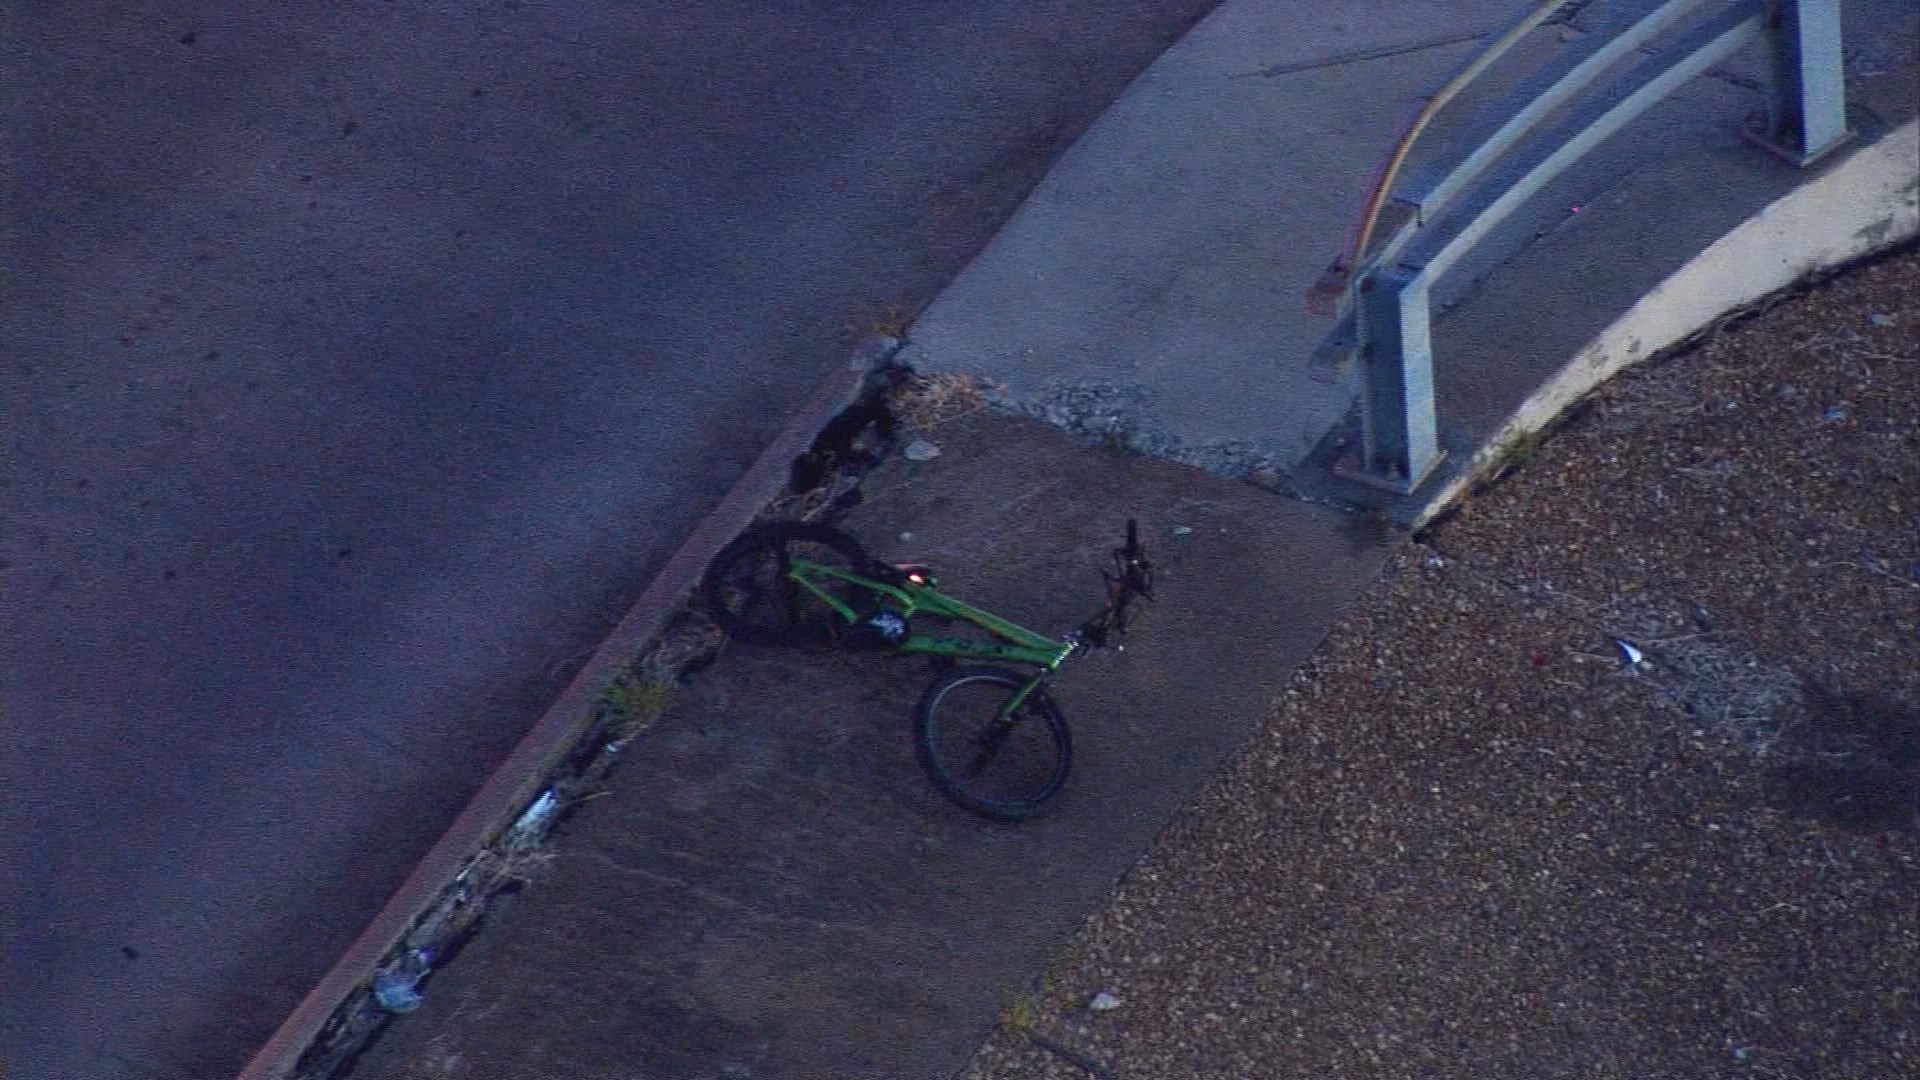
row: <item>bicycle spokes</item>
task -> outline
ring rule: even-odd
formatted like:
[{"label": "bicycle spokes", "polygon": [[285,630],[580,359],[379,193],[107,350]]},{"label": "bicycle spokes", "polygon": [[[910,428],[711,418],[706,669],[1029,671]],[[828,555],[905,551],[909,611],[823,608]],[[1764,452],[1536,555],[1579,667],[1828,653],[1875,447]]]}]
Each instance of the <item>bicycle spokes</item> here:
[{"label": "bicycle spokes", "polygon": [[824,644],[831,640],[841,613],[837,607],[845,588],[835,583],[808,583],[800,579],[813,568],[841,571],[855,570],[869,561],[857,542],[829,526],[798,522],[771,522],[751,529],[724,548],[711,565],[703,600],[708,614],[731,636],[756,644]]},{"label": "bicycle spokes", "polygon": [[965,771],[968,776],[976,779],[983,775],[999,754],[1019,721],[1017,715],[1004,715],[989,724],[975,737],[976,753]]},{"label": "bicycle spokes", "polygon": [[792,560],[790,550],[784,546],[776,551],[775,568],[773,586],[777,600],[790,623],[797,624],[802,621],[799,603],[800,583],[792,576]]},{"label": "bicycle spokes", "polygon": [[943,793],[971,811],[1000,820],[1015,820],[1029,816],[1060,791],[1070,768],[1070,737],[1065,722],[1042,689],[1030,686],[1032,679],[998,667],[959,667],[928,688],[916,712],[916,746],[922,763]]}]

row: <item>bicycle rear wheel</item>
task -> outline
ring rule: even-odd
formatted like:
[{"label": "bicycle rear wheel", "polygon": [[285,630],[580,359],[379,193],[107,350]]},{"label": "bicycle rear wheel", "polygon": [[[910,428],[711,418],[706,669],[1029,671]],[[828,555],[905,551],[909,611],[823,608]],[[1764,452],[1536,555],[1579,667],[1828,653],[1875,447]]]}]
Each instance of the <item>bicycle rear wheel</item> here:
[{"label": "bicycle rear wheel", "polygon": [[915,744],[918,758],[938,788],[957,804],[979,815],[1002,821],[1019,821],[1035,814],[1064,787],[1071,767],[1071,735],[1065,719],[1042,688],[1037,688],[1010,714],[1002,715],[1006,701],[1029,681],[1027,677],[999,667],[964,666],[952,670],[932,684],[923,695],[915,712]]},{"label": "bicycle rear wheel", "polygon": [[[796,558],[852,572],[862,572],[871,562],[859,543],[846,533],[825,524],[778,520],[753,527],[728,544],[711,562],[703,583],[703,604],[710,617],[732,638],[753,644],[774,645],[828,644],[846,624],[840,613],[788,574]],[[845,603],[854,586],[830,581],[822,586]]]}]

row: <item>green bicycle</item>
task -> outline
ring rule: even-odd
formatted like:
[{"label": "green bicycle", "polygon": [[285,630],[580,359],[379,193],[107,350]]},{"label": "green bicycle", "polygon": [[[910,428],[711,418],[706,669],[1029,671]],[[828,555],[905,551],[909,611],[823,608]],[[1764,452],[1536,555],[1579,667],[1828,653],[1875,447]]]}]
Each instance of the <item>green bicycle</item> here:
[{"label": "green bicycle", "polygon": [[[913,712],[916,756],[941,792],[963,807],[988,818],[1014,822],[1031,816],[1062,790],[1071,767],[1071,729],[1042,684],[1070,658],[1124,638],[1136,599],[1152,599],[1152,567],[1130,519],[1124,544],[1112,551],[1113,569],[1102,573],[1108,594],[1102,610],[1056,640],[939,592],[930,569],[919,564],[889,564],[871,558],[853,537],[827,524],[778,520],[753,527],[725,547],[710,564],[703,586],[703,604],[714,621],[734,639],[752,644],[844,647],[931,657],[943,664],[967,660],[1020,664],[1035,669],[1029,674],[986,663],[951,666],[926,689]],[[913,629],[915,617],[971,624],[988,638],[927,635]]]}]

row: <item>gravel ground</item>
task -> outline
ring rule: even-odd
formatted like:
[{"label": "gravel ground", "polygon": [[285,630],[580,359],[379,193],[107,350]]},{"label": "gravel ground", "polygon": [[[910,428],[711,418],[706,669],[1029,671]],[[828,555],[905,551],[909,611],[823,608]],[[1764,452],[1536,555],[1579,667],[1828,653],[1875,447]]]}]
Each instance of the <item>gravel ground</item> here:
[{"label": "gravel ground", "polygon": [[1169,1078],[1911,1077],[1920,1075],[1920,269],[1911,248],[1724,327],[1695,349],[1628,374],[1595,395],[1549,440],[1513,450],[1511,472],[1418,542],[1409,542],[1298,675],[1258,736],[1184,811],[1030,992],[1010,997],[1001,1027],[962,1074],[966,1079]]}]

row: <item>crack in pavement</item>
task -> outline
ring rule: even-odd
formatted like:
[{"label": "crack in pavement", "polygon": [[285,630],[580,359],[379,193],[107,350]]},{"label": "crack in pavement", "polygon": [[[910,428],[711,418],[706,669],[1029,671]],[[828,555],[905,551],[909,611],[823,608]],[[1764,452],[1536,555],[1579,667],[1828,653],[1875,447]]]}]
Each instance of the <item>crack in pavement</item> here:
[{"label": "crack in pavement", "polygon": [[696,897],[763,923],[799,925],[816,930],[849,930],[862,935],[872,935],[874,928],[855,922],[820,919],[815,917],[769,912],[750,902],[700,885],[676,875],[629,864],[602,852],[591,852],[589,858],[623,874],[642,878],[680,889]]},{"label": "crack in pavement", "polygon": [[1234,79],[1255,77],[1272,78],[1313,70],[1317,70],[1388,58],[1483,39],[1490,32],[1483,30],[1414,43],[1358,51],[1317,60],[1270,66],[1230,76]]}]

